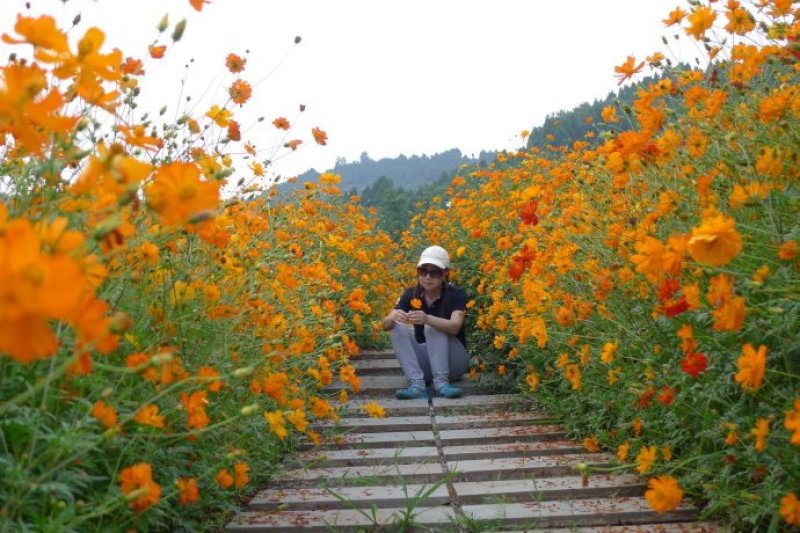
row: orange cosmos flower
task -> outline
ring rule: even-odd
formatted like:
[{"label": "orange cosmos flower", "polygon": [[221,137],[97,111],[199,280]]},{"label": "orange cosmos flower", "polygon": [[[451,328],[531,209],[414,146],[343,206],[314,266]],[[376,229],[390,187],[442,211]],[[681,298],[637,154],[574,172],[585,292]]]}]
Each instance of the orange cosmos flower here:
[{"label": "orange cosmos flower", "polygon": [[719,307],[712,311],[712,315],[714,319],[713,329],[716,331],[739,331],[742,327],[745,316],[745,312],[744,298],[740,297],[733,297],[724,301]]},{"label": "orange cosmos flower", "polygon": [[228,90],[231,98],[233,102],[242,105],[252,96],[252,89],[249,83],[240,79],[234,82]]},{"label": "orange cosmos flower", "polygon": [[[69,48],[66,34],[58,28],[54,18],[50,16],[41,16],[37,18],[23,16],[18,13],[14,29],[23,39],[16,39],[6,34],[2,35],[2,41],[11,44],[32,44],[37,51],[37,59],[46,61],[59,54],[69,54]],[[43,51],[54,52],[55,54],[45,54]]]},{"label": "orange cosmos flower", "polygon": [[233,476],[225,469],[221,469],[214,478],[218,486],[224,489],[226,489],[232,486],[234,482]]},{"label": "orange cosmos flower", "polygon": [[790,491],[785,496],[781,498],[781,505],[779,511],[780,516],[784,519],[787,524],[792,525],[800,526],[800,500],[794,492]]},{"label": "orange cosmos flower", "polygon": [[186,506],[199,500],[199,492],[196,478],[182,478],[176,481],[176,484],[179,490],[179,502],[181,506]]},{"label": "orange cosmos flower", "polygon": [[792,240],[784,243],[780,246],[778,253],[778,257],[782,260],[790,260],[797,256],[798,252],[798,245],[797,241]]},{"label": "orange cosmos flower", "polygon": [[689,252],[693,259],[699,262],[713,266],[720,266],[727,263],[740,253],[742,246],[742,238],[734,226],[734,220],[721,214],[717,214],[712,216],[704,218],[700,227],[694,228],[688,244]]},{"label": "orange cosmos flower", "polygon": [[635,249],[638,253],[630,257],[630,260],[636,264],[636,271],[642,273],[649,281],[654,282],[661,278],[664,273],[664,263],[666,251],[662,242],[658,239],[647,235],[643,240],[637,241],[635,245]]},{"label": "orange cosmos flower", "polygon": [[209,425],[210,419],[206,413],[205,409],[208,402],[205,391],[197,391],[190,394],[182,393],[181,397],[181,401],[187,413],[187,426],[191,428],[202,429]]},{"label": "orange cosmos flower", "polygon": [[290,124],[288,120],[286,118],[282,117],[278,117],[272,122],[275,127],[282,130],[287,130],[290,128]]},{"label": "orange cosmos flower", "polygon": [[236,141],[240,141],[241,137],[240,124],[234,120],[230,120],[227,127],[227,136],[229,140]]},{"label": "orange cosmos flower", "polygon": [[689,15],[688,19],[690,26],[685,29],[686,33],[698,40],[702,40],[706,31],[711,28],[717,16],[712,7],[708,6],[702,6],[697,8]]},{"label": "orange cosmos flower", "polygon": [[294,139],[284,143],[284,147],[288,147],[289,148],[293,151],[295,151],[299,145],[303,143],[303,141],[298,139]]},{"label": "orange cosmos flower", "polygon": [[619,461],[624,463],[627,459],[629,450],[629,443],[625,442],[619,446],[616,454]]},{"label": "orange cosmos flower", "polygon": [[655,446],[643,446],[636,458],[637,466],[637,470],[640,474],[644,474],[650,470],[655,460],[657,450]]},{"label": "orange cosmos flower", "polygon": [[596,436],[592,435],[587,437],[583,441],[583,447],[590,453],[598,453],[600,449],[600,445],[599,441]]},{"label": "orange cosmos flower", "polygon": [[160,59],[164,57],[166,49],[166,45],[159,45],[151,44],[148,48],[150,56],[155,59]]},{"label": "orange cosmos flower", "polygon": [[413,309],[417,309],[417,310],[422,308],[422,301],[418,298],[413,298],[410,300],[410,304]]},{"label": "orange cosmos flower", "polygon": [[740,35],[744,35],[755,28],[755,20],[752,14],[746,9],[740,6],[728,11],[725,14],[728,20],[728,24],[724,27],[728,32]]},{"label": "orange cosmos flower", "polygon": [[124,61],[120,66],[120,71],[124,74],[136,76],[144,75],[145,72],[143,68],[143,64],[141,60],[130,57],[127,57]]},{"label": "orange cosmos flower", "polygon": [[753,448],[759,453],[764,451],[765,447],[765,440],[769,432],[769,421],[765,418],[759,418],[756,422],[755,427],[751,430],[751,434],[755,437],[756,441]]},{"label": "orange cosmos flower", "polygon": [[751,344],[748,343],[743,346],[742,355],[737,361],[737,366],[739,370],[735,376],[735,381],[741,385],[747,392],[752,392],[761,387],[763,381],[765,370],[765,364],[767,353],[767,347],[764,345],[760,345],[757,352]]},{"label": "orange cosmos flower", "polygon": [[185,223],[193,216],[205,211],[210,211],[216,208],[219,202],[219,183],[207,181],[201,178],[201,169],[194,163],[174,162],[163,166],[158,169],[153,181],[145,189],[145,195],[149,204],[162,218],[163,224],[172,225]]},{"label": "orange cosmos flower", "polygon": [[648,489],[645,493],[645,498],[652,509],[658,513],[663,513],[675,509],[682,499],[683,493],[676,479],[671,476],[659,476],[661,477],[651,478],[648,482]]},{"label": "orange cosmos flower", "polygon": [[160,485],[153,481],[151,465],[143,462],[126,468],[121,471],[118,478],[121,492],[127,496],[130,501],[131,508],[136,512],[140,512],[146,509],[150,506],[156,504],[160,501],[161,489]]},{"label": "orange cosmos flower", "polygon": [[642,70],[644,66],[644,62],[640,62],[637,66],[635,63],[635,58],[632,56],[628,56],[624,64],[614,67],[615,74],[619,78],[618,85],[629,79]]},{"label": "orange cosmos flower", "polygon": [[194,9],[198,12],[202,10],[202,9],[205,4],[209,4],[212,3],[208,0],[189,0],[189,2]]},{"label": "orange cosmos flower", "polygon": [[17,145],[37,155],[41,153],[50,140],[51,134],[63,134],[71,131],[77,122],[78,117],[66,117],[59,114],[65,100],[56,89],[44,92],[48,85],[44,72],[37,65],[27,66],[18,62],[2,68],[2,78],[0,78],[0,116],[4,117],[0,125],[0,135],[9,134],[13,136]]},{"label": "orange cosmos flower", "polygon": [[247,60],[235,54],[231,53],[226,57],[226,66],[231,73],[238,73],[243,71]]},{"label": "orange cosmos flower", "polygon": [[159,407],[156,405],[146,405],[138,410],[134,418],[137,423],[157,428],[164,428],[165,424],[165,418],[163,415],[159,415]]},{"label": "orange cosmos flower", "polygon": [[293,426],[298,432],[304,432],[308,426],[308,422],[306,418],[306,414],[304,410],[299,408],[290,412],[290,413],[287,417],[287,419]]},{"label": "orange cosmos flower", "polygon": [[511,248],[512,244],[511,240],[509,238],[505,237],[501,237],[496,241],[496,245],[498,249],[502,250],[506,250],[510,248]]},{"label": "orange cosmos flower", "polygon": [[526,382],[531,392],[535,392],[538,387],[540,381],[539,376],[534,371],[526,375]]},{"label": "orange cosmos flower", "polygon": [[113,407],[109,406],[103,401],[96,401],[91,410],[91,415],[96,418],[103,427],[110,428],[118,426],[118,416],[116,411]]},{"label": "orange cosmos flower", "polygon": [[249,479],[248,472],[250,471],[250,467],[246,463],[242,462],[238,462],[234,464],[234,484],[236,488],[242,488],[248,483]]},{"label": "orange cosmos flower", "polygon": [[204,366],[198,369],[198,376],[206,379],[208,384],[208,390],[211,392],[219,392],[223,386],[223,382],[217,379],[220,375],[213,367],[209,366]]},{"label": "orange cosmos flower", "polygon": [[323,131],[317,127],[313,127],[312,130],[312,134],[314,139],[316,143],[323,146],[327,144],[327,134]]},{"label": "orange cosmos flower", "polygon": [[671,12],[669,13],[669,17],[662,22],[668,27],[674,25],[679,24],[687,14],[685,11],[680,8],[676,8]]},{"label": "orange cosmos flower", "polygon": [[[0,299],[3,303],[0,307],[0,352],[22,363],[29,363],[36,358],[45,358],[54,354],[58,347],[58,342],[49,324],[50,320],[69,320],[74,322],[80,320],[88,302],[92,301],[92,290],[82,272],[80,263],[66,254],[46,255],[41,253],[46,244],[29,221],[21,219],[6,220],[6,209],[0,203],[0,222],[4,226],[0,236]],[[82,324],[88,334],[90,324]]]},{"label": "orange cosmos flower", "polygon": [[798,446],[800,446],[800,398],[794,400],[793,406],[793,410],[786,412],[786,416],[784,422],[784,427],[788,430],[793,433],[790,439],[791,444]]}]

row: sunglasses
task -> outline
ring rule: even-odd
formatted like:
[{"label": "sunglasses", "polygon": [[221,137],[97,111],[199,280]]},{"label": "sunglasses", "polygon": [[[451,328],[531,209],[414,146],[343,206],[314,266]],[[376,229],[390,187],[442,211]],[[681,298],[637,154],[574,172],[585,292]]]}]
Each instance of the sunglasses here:
[{"label": "sunglasses", "polygon": [[440,269],[428,269],[418,267],[417,272],[420,277],[424,277],[427,276],[431,278],[441,278],[444,274],[444,270]]}]

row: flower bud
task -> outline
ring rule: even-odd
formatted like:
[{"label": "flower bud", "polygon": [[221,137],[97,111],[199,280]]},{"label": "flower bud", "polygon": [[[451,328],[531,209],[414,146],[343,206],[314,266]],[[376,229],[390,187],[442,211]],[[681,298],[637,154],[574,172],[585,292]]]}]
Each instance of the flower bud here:
[{"label": "flower bud", "polygon": [[211,210],[204,210],[199,212],[192,215],[189,219],[190,223],[194,224],[209,220],[213,218],[215,213]]},{"label": "flower bud", "polygon": [[782,314],[785,312],[784,308],[773,306],[767,308],[768,311],[773,314]]},{"label": "flower bud", "polygon": [[259,409],[259,405],[256,403],[257,404],[253,404],[245,406],[246,407],[241,408],[240,412],[242,416],[250,416],[254,414],[256,414]]},{"label": "flower bud", "polygon": [[170,352],[160,352],[152,357],[149,362],[153,365],[161,365],[169,362],[173,360],[174,354]]},{"label": "flower bud", "polygon": [[180,40],[185,30],[186,26],[186,19],[182,19],[179,23],[176,24],[172,35],[172,39],[175,43]]},{"label": "flower bud", "polygon": [[130,317],[127,313],[121,312],[117,312],[112,316],[109,328],[110,331],[115,334],[121,334],[127,332],[132,326],[132,321]]},{"label": "flower bud", "polygon": [[168,28],[169,24],[168,16],[166,13],[161,19],[158,24],[157,29],[159,32],[163,32]]},{"label": "flower bud", "polygon": [[252,374],[255,368],[251,367],[244,367],[242,368],[236,369],[233,373],[234,378],[239,378],[246,377]]}]

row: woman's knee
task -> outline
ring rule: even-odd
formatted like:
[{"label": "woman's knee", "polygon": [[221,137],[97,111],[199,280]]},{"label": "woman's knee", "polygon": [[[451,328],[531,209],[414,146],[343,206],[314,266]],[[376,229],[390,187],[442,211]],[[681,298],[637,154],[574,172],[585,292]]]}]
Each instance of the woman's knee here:
[{"label": "woman's knee", "polygon": [[427,342],[432,338],[441,338],[443,339],[447,338],[448,334],[437,329],[432,326],[426,324],[424,327],[424,334]]}]

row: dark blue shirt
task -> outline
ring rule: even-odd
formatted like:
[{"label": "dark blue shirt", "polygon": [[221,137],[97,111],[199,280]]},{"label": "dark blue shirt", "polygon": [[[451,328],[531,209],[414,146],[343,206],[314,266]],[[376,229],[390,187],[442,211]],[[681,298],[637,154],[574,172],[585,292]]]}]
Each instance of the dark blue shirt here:
[{"label": "dark blue shirt", "polygon": [[[467,295],[464,290],[447,282],[443,287],[442,294],[429,306],[424,296],[424,292],[421,286],[410,287],[406,289],[395,305],[395,309],[399,309],[408,312],[412,310],[411,299],[418,298],[422,303],[421,310],[430,315],[445,319],[450,319],[453,311],[466,311]],[[425,343],[424,325],[414,325],[415,338],[418,343]],[[461,327],[456,337],[466,349],[465,332],[465,326],[463,322]]]}]

